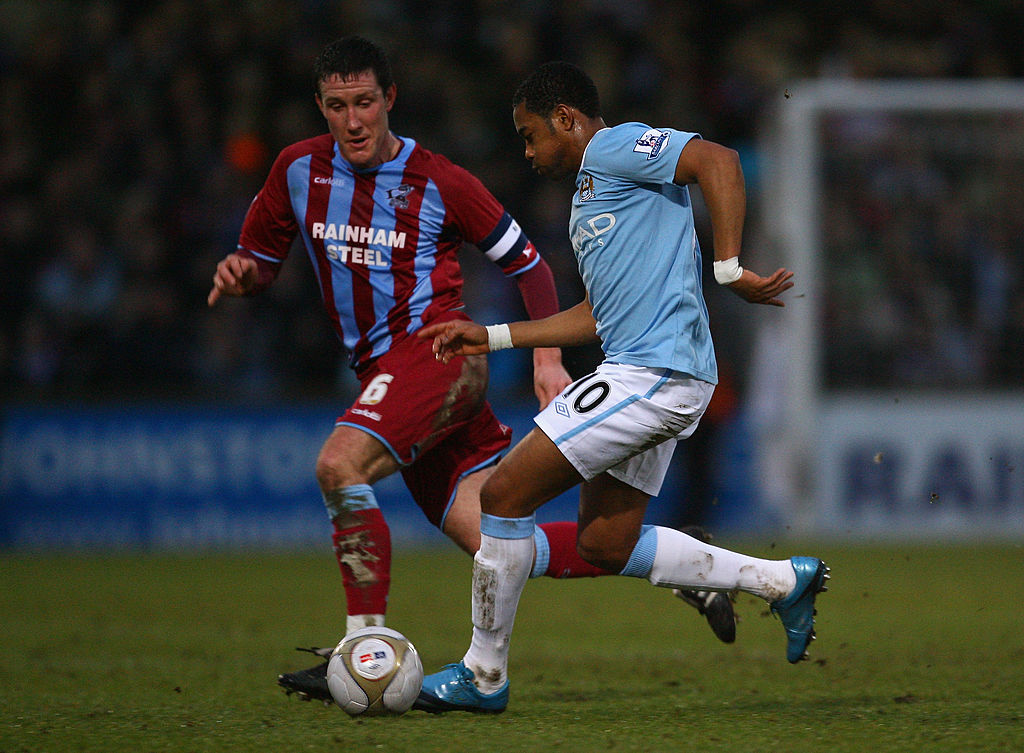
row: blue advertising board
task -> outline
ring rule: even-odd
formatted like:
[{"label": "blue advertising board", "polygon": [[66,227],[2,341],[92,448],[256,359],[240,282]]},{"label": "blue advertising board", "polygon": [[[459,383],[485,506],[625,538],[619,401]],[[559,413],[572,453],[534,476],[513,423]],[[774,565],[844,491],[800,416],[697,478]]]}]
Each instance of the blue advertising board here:
[{"label": "blue advertising board", "polygon": [[[24,548],[142,547],[166,549],[172,548],[293,546],[329,542],[330,527],[314,477],[314,465],[320,446],[334,424],[334,408],[314,405],[250,411],[203,406],[126,406],[90,407],[9,407],[3,411],[0,439],[0,546]],[[445,540],[414,505],[398,474],[374,486],[397,543],[429,544]],[[682,478],[674,471],[650,509],[648,519],[657,522],[674,521]],[[574,489],[546,505],[537,515],[540,520],[575,519],[578,496]],[[520,439],[531,426],[533,412],[502,409],[502,416]]]}]

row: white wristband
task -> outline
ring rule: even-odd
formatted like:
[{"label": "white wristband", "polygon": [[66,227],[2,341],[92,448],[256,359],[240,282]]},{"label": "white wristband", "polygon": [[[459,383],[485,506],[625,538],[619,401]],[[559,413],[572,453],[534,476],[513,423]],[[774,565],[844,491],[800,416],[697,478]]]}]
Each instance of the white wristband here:
[{"label": "white wristband", "polygon": [[715,261],[713,265],[715,278],[718,283],[724,285],[730,284],[738,280],[742,276],[743,269],[739,264],[738,257],[732,257],[723,261]]},{"label": "white wristband", "polygon": [[489,350],[493,352],[513,347],[509,325],[505,324],[490,325],[485,327],[487,333]]}]

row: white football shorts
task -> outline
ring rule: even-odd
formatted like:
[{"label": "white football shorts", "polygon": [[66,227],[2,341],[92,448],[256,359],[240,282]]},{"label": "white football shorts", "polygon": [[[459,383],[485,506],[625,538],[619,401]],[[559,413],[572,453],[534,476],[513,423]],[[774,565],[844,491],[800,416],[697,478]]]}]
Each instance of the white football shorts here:
[{"label": "white football shorts", "polygon": [[593,373],[578,380],[568,387],[535,418],[535,422],[587,481],[606,471],[619,480],[652,496],[659,493],[677,441],[690,437],[711,400],[714,385],[671,370],[605,362]]}]

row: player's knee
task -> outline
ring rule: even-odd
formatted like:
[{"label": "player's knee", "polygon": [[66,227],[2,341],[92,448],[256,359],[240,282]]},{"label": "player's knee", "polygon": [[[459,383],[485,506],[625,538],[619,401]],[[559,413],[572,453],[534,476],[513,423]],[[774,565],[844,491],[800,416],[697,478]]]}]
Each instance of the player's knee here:
[{"label": "player's knee", "polygon": [[325,492],[338,488],[342,485],[337,482],[340,476],[327,457],[322,454],[317,459],[315,470],[315,475],[320,489]]},{"label": "player's knee", "polygon": [[345,462],[343,457],[338,453],[324,450],[320,454],[315,465],[315,475],[320,489],[325,493],[334,490],[366,482],[365,477],[349,464]]}]

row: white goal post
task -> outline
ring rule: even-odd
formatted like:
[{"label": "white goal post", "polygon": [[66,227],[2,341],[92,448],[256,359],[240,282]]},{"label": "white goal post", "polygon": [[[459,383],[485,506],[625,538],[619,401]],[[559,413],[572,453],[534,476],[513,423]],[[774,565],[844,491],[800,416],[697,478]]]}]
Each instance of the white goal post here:
[{"label": "white goal post", "polygon": [[[949,176],[950,210],[957,211],[956,201],[989,172],[1015,172],[1024,183],[1024,81],[872,81],[819,79],[790,83],[765,121],[759,150],[764,162],[759,236],[773,259],[795,271],[797,284],[778,316],[758,334],[749,382],[758,484],[768,519],[797,535],[878,536],[1024,536],[1024,384],[972,383],[969,347],[960,383],[950,385],[920,376],[928,364],[896,365],[885,385],[845,384],[827,355],[831,333],[825,319],[845,315],[830,288],[850,282],[826,260],[826,250],[836,245],[831,224],[851,215],[841,192],[864,192],[863,184],[835,184],[835,174],[843,175],[846,156],[853,150],[851,174],[869,175],[878,161],[877,181],[886,181],[885,163],[900,160],[901,137],[916,143],[917,180],[924,183],[935,163]],[[1018,290],[1024,274],[1024,235],[1007,239],[997,254]],[[913,337],[917,320],[901,321],[899,305],[875,314],[890,338]],[[915,241],[893,237],[878,223],[881,250],[873,247],[871,260],[889,262]],[[937,301],[946,331],[962,330],[953,305]],[[917,201],[904,208],[898,195],[891,208],[894,217],[921,209]],[[835,138],[835,123],[855,134],[868,134],[860,139]],[[964,164],[970,164],[970,185],[955,184]],[[868,349],[859,365],[871,372],[876,354]],[[1012,195],[1012,186],[993,191],[997,201]],[[942,201],[928,208],[942,222]],[[848,248],[832,260],[848,261]],[[970,250],[970,254],[986,254],[984,247]],[[895,121],[899,128],[878,127]]]}]

